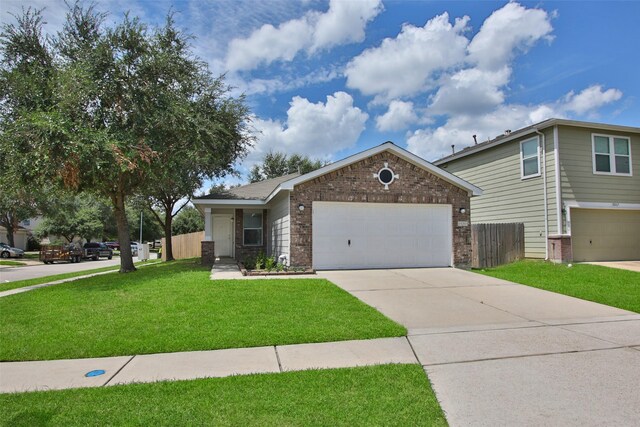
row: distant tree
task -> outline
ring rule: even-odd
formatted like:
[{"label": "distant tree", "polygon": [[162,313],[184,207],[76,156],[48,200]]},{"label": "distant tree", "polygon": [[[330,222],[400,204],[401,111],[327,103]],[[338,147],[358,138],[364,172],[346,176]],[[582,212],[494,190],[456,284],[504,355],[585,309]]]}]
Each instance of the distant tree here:
[{"label": "distant tree", "polygon": [[297,154],[293,154],[289,157],[286,153],[278,152],[268,152],[265,156],[261,164],[257,164],[252,167],[249,174],[249,180],[251,183],[278,177],[289,174],[298,172],[304,174],[323,167],[327,163],[317,159],[311,159],[310,157]]},{"label": "distant tree", "polygon": [[52,208],[38,225],[34,233],[40,238],[56,236],[64,237],[68,242],[72,242],[76,237],[89,241],[95,238],[100,238],[104,227],[100,217],[100,209],[94,197],[88,194],[66,194],[68,195],[59,196],[55,203],[55,208]]},{"label": "distant tree", "polygon": [[14,235],[19,227],[19,223],[24,220],[35,216],[39,213],[41,204],[43,203],[43,196],[38,192],[32,191],[27,188],[18,188],[15,183],[7,182],[4,176],[0,176],[0,225],[5,227],[7,241],[10,246],[15,246]]},{"label": "distant tree", "polygon": [[162,228],[158,223],[155,217],[151,214],[145,206],[136,203],[132,203],[126,207],[127,216],[130,227],[130,237],[132,241],[136,241],[140,240],[140,226],[141,212],[142,214],[142,242],[152,242],[163,237],[164,233]]},{"label": "distant tree", "polygon": [[188,206],[183,209],[175,218],[173,222],[173,234],[176,235],[190,233],[204,230],[204,220],[202,215],[195,207]]},{"label": "distant tree", "polygon": [[[179,31],[170,14],[163,27],[150,30],[137,18],[126,17],[111,27],[104,27],[105,15],[96,11],[93,5],[86,8],[76,2],[70,8],[65,26],[53,46],[55,55],[54,103],[51,107],[35,109],[19,115],[12,128],[12,138],[8,141],[0,140],[0,148],[10,148],[11,156],[28,155],[32,162],[32,174],[21,177],[23,183],[33,183],[37,179],[55,181],[76,192],[89,191],[110,201],[116,222],[118,239],[122,246],[120,272],[135,271],[130,246],[130,229],[126,209],[128,199],[137,194],[156,196],[149,191],[150,183],[173,190],[172,177],[181,171],[181,166],[188,165],[195,179],[223,174],[230,169],[235,160],[243,155],[252,140],[246,126],[248,115],[243,98],[231,98],[223,77],[213,78],[206,64],[193,56],[188,36]],[[42,20],[37,12],[32,20],[36,34],[40,31]],[[7,32],[9,38],[17,47],[25,43],[13,33]],[[17,141],[29,147],[20,151],[13,148]]]}]

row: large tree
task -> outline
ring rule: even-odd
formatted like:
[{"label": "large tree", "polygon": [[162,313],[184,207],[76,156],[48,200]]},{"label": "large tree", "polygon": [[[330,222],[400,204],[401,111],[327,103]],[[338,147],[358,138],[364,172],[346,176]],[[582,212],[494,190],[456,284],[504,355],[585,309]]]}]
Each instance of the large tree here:
[{"label": "large tree", "polygon": [[275,152],[271,151],[265,155],[261,164],[254,165],[250,171],[248,180],[252,183],[278,177],[296,172],[304,174],[320,168],[327,163],[318,159],[312,159],[308,156],[297,154],[288,155],[282,152]]},{"label": "large tree", "polygon": [[43,191],[49,184],[45,182],[35,183],[29,186],[22,184],[26,177],[34,176],[33,171],[37,166],[29,155],[31,147],[28,140],[21,138],[18,125],[22,117],[51,107],[53,100],[52,82],[54,77],[53,57],[50,51],[47,39],[42,35],[41,28],[43,21],[39,11],[29,8],[12,24],[4,25],[0,34],[0,144],[0,221],[0,225],[5,226],[9,245],[14,246],[14,234],[20,222],[38,214],[47,207],[47,191]]},{"label": "large tree", "polygon": [[[90,191],[111,201],[121,247],[121,272],[135,271],[130,248],[129,226],[125,207],[128,199],[137,194],[145,194],[152,184],[165,185],[164,178],[178,172],[168,159],[184,158],[201,176],[214,175],[220,170],[220,163],[215,169],[205,162],[215,156],[223,160],[235,159],[244,154],[251,140],[246,128],[247,111],[242,99],[231,99],[222,78],[214,78],[205,63],[195,58],[190,49],[187,36],[177,29],[170,15],[162,28],[149,29],[138,19],[127,16],[113,27],[104,26],[105,15],[96,11],[93,6],[85,8],[77,3],[70,7],[67,21],[54,46],[58,63],[54,88],[55,100],[54,107],[23,116],[19,128],[22,139],[29,140],[36,161],[38,175],[60,181],[65,187],[80,191]],[[237,138],[230,137],[224,112],[226,103],[233,105],[237,114]]]}]

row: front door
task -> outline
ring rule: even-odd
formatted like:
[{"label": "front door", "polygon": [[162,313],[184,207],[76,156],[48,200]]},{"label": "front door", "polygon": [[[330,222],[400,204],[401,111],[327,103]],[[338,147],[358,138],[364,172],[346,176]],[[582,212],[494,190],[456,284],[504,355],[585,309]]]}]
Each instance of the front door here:
[{"label": "front door", "polygon": [[213,231],[214,251],[216,257],[232,257],[232,243],[233,217],[226,215],[213,215]]}]

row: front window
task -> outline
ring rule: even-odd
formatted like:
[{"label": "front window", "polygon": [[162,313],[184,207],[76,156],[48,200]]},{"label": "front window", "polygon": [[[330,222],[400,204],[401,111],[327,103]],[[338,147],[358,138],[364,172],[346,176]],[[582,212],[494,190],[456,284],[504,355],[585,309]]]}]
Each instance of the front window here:
[{"label": "front window", "polygon": [[521,179],[538,176],[540,175],[539,164],[539,148],[538,137],[524,141],[522,141],[520,145],[521,169]]},{"label": "front window", "polygon": [[593,134],[593,172],[599,174],[626,175],[631,175],[631,162],[630,139],[626,137],[611,136],[605,135],[599,135]]},{"label": "front window", "polygon": [[262,245],[263,233],[263,229],[262,212],[244,212],[243,217],[243,244],[247,246],[258,246]]}]

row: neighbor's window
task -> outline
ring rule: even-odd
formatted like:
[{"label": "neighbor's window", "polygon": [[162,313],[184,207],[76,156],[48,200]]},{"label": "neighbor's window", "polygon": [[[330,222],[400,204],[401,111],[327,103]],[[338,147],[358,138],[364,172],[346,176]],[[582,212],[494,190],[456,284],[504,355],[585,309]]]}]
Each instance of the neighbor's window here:
[{"label": "neighbor's window", "polygon": [[243,244],[249,246],[253,245],[258,246],[262,245],[263,226],[262,219],[262,212],[244,212],[243,217]]},{"label": "neighbor's window", "polygon": [[521,176],[523,179],[540,175],[539,164],[539,148],[538,137],[520,142],[521,166]]},{"label": "neighbor's window", "polygon": [[605,135],[599,135],[593,134],[593,172],[599,174],[626,175],[631,175],[631,162],[630,139],[626,137],[611,136]]}]

